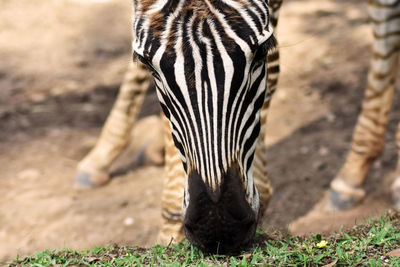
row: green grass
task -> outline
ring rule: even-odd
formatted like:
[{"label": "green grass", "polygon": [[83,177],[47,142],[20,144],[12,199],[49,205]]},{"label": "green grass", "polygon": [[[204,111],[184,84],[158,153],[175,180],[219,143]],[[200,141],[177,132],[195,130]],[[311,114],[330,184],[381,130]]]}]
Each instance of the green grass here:
[{"label": "green grass", "polygon": [[154,266],[323,266],[327,264],[333,264],[330,266],[400,266],[400,257],[388,257],[387,253],[396,249],[400,248],[400,213],[392,213],[382,217],[377,221],[369,221],[365,224],[356,226],[346,232],[337,233],[327,237],[323,237],[319,234],[309,238],[282,236],[278,233],[259,234],[254,248],[237,256],[215,255],[206,255],[185,241],[181,243],[167,246],[158,246],[148,249],[136,247],[121,247],[117,245],[93,248],[93,250],[80,252],[66,249],[60,250],[46,250],[24,258],[18,258],[6,265],[11,266],[90,266],[139,266],[143,265]]}]

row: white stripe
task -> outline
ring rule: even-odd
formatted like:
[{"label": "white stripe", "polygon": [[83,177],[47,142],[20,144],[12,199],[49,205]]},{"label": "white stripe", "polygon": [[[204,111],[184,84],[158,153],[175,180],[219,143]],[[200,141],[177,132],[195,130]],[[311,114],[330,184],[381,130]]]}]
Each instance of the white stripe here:
[{"label": "white stripe", "polygon": [[[193,57],[196,63],[194,64],[195,70],[194,70],[196,85],[195,83],[195,88],[197,92],[197,100],[199,109],[200,121],[203,136],[201,136],[202,140],[201,149],[204,150],[204,155],[207,151],[207,148],[205,123],[206,119],[204,117],[205,105],[202,105],[202,101],[203,93],[201,77],[201,71],[203,67],[202,60],[199,48],[194,40],[193,31],[192,32],[195,17],[196,13],[195,11],[189,22],[188,20],[187,30],[189,33],[189,42],[192,49]],[[205,163],[207,159],[204,156],[202,152],[200,155],[201,164],[201,168],[200,172],[202,177],[210,177],[210,172],[205,169],[206,164]]]},{"label": "white stripe", "polygon": [[[188,125],[186,126],[190,127],[190,121],[192,122],[195,129],[186,129],[189,133],[191,137],[191,140],[190,144],[192,149],[190,150],[192,159],[196,162],[197,168],[199,164],[198,154],[201,152],[197,150],[197,144],[194,143],[195,139],[199,140],[197,124],[196,123],[196,118],[193,111],[191,107],[191,103],[189,93],[189,89],[188,89],[185,77],[185,70],[184,68],[185,62],[183,54],[182,47],[183,46],[182,41],[183,37],[182,36],[183,32],[182,27],[179,27],[177,34],[176,42],[174,47],[176,56],[176,60],[174,66],[174,72],[177,84],[184,98],[185,103],[188,108],[189,117],[193,119],[187,119]],[[180,105],[180,110],[184,113],[186,112]]]},{"label": "white stripe", "polygon": [[[210,166],[212,169],[212,176],[209,177],[211,179],[215,177],[217,181],[220,181],[220,176],[219,178],[220,173],[217,173],[217,169],[215,168],[218,163],[219,158],[218,155],[218,150],[215,149],[218,140],[216,134],[218,125],[216,125],[217,121],[217,112],[215,109],[217,106],[217,89],[215,73],[213,59],[212,49],[210,41],[205,38],[202,41],[206,42],[207,53],[207,57],[208,75],[211,87],[209,91],[211,92],[211,98],[213,102],[212,107],[213,105],[213,129],[211,129],[211,124],[209,125],[211,134],[211,131],[214,135],[214,139],[213,141],[214,147],[211,147],[211,151],[212,151],[210,159]],[[210,24],[210,21],[206,21]],[[209,113],[207,117],[210,117]]]},{"label": "white stripe", "polygon": [[[230,96],[230,89],[231,89],[234,70],[233,69],[233,63],[223,44],[219,35],[214,26],[215,25],[210,25],[210,28],[216,42],[218,50],[220,53],[221,58],[223,62],[225,76],[224,91],[222,112],[227,111],[228,100]],[[226,151],[227,147],[225,142],[231,139],[225,140],[223,132],[222,138],[221,147],[222,154],[223,170],[226,171],[228,166],[227,160],[231,160],[231,154],[232,153],[228,152],[229,158],[227,158]],[[223,131],[226,131],[227,124],[226,121],[226,115],[222,113],[222,127]]]},{"label": "white stripe", "polygon": [[[211,142],[212,144],[211,135],[211,125],[210,116],[207,103],[205,103],[206,120],[207,124],[206,124],[208,136],[207,137],[208,148],[207,151],[207,164],[208,168],[206,168],[207,170],[208,176],[206,177],[211,177],[214,173],[214,169],[211,152],[212,150]],[[204,20],[199,26],[197,33],[200,38],[201,41],[205,44],[207,51],[207,55],[212,52],[211,51],[211,45],[210,41],[206,38],[202,36],[202,32],[204,24]],[[209,97],[208,94],[209,89],[207,84],[204,80],[203,85],[205,93],[205,98],[207,102]],[[209,57],[206,57],[206,61],[207,59]]]}]

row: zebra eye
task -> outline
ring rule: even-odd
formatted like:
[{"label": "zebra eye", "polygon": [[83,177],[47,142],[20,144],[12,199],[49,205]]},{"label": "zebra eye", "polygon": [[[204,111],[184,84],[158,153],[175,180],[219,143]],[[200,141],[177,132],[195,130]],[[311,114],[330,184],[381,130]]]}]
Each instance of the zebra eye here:
[{"label": "zebra eye", "polygon": [[270,50],[275,47],[276,43],[276,41],[274,37],[272,35],[271,37],[259,46],[254,56],[254,60],[257,61],[265,60],[269,50]]},{"label": "zebra eye", "polygon": [[266,49],[264,45],[261,45],[256,51],[254,57],[254,61],[256,62],[264,60],[266,60],[267,52],[268,54],[268,49]]},{"label": "zebra eye", "polygon": [[150,61],[135,52],[134,52],[133,56],[134,60],[136,59],[138,60],[146,66],[153,75],[157,74],[157,73],[151,64]]}]

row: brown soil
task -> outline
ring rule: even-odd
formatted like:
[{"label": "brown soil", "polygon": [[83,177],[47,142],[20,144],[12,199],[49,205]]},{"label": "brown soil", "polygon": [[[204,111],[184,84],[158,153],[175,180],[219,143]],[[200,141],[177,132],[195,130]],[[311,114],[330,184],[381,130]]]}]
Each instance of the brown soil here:
[{"label": "brown soil", "polygon": [[[66,247],[81,249],[112,243],[148,246],[154,243],[160,222],[160,195],[162,188],[163,167],[139,166],[138,157],[127,152],[114,168],[116,176],[108,186],[89,191],[74,191],[72,183],[77,163],[89,150],[94,143],[112,104],[124,72],[130,59],[130,1],[114,0],[92,1],[62,0],[56,1],[0,0],[0,197],[0,260],[13,258],[37,250]],[[279,30],[279,36],[282,58],[280,86],[272,105],[268,128],[269,170],[275,192],[263,227],[285,229],[288,223],[305,214],[322,196],[344,160],[351,140],[352,131],[360,106],[367,75],[371,35],[366,12],[366,1],[314,0],[299,1],[293,0],[285,3],[282,9]],[[387,142],[383,156],[375,163],[365,185],[369,196],[363,204],[341,221],[338,215],[336,226],[344,222],[353,222],[356,215],[366,216],[380,213],[391,205],[387,191],[390,174],[396,163],[396,151],[394,134],[399,116],[396,110],[390,118]],[[146,105],[143,116],[158,113],[158,105]],[[323,231],[316,227],[324,223],[318,221],[307,225],[311,231]],[[140,127],[136,132],[136,144],[144,142]],[[148,97],[154,99],[154,93]]]}]

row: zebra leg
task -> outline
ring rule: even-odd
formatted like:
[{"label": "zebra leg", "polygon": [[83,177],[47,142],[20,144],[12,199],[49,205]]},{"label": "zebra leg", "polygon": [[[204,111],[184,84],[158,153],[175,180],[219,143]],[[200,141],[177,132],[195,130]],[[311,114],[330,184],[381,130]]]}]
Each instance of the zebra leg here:
[{"label": "zebra leg", "polygon": [[128,70],[125,75],[124,80],[115,103],[107,119],[100,136],[95,146],[85,158],[79,162],[75,179],[75,185],[79,188],[88,188],[105,184],[109,181],[109,168],[112,163],[123,150],[129,142],[132,127],[140,110],[145,95],[150,82],[151,75],[144,65],[140,63],[135,63],[131,62]]},{"label": "zebra leg", "polygon": [[351,148],[344,165],[336,177],[331,183],[329,209],[342,210],[351,207],[363,199],[365,192],[361,187],[369,170],[374,160],[382,151],[384,144],[384,136],[394,93],[394,86],[398,60],[398,50],[400,38],[399,34],[400,24],[398,16],[400,12],[400,5],[386,4],[389,1],[383,0],[369,1],[369,13],[372,21],[374,34],[373,53],[368,78],[368,82],[362,106],[362,110],[353,134],[353,138]]},{"label": "zebra leg", "polygon": [[157,238],[157,244],[167,244],[173,241],[181,242],[184,237],[183,227],[182,206],[185,178],[185,174],[179,153],[174,144],[168,119],[163,115],[164,122],[165,150],[165,177],[162,198],[162,222],[161,229]]}]

